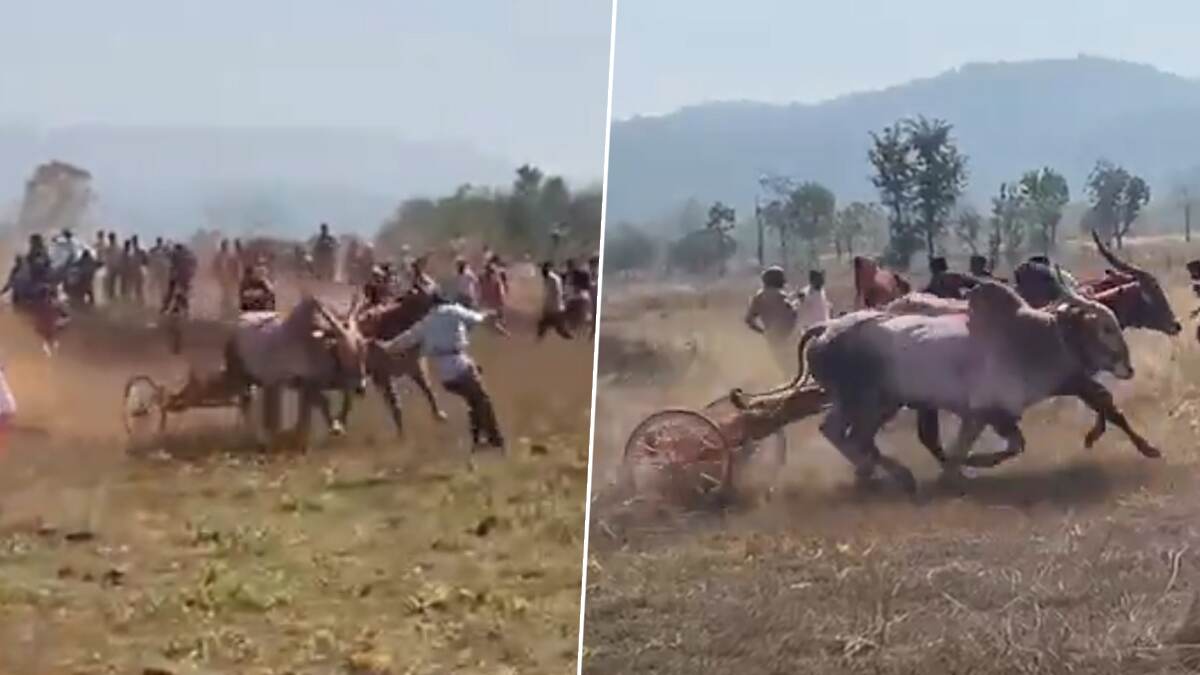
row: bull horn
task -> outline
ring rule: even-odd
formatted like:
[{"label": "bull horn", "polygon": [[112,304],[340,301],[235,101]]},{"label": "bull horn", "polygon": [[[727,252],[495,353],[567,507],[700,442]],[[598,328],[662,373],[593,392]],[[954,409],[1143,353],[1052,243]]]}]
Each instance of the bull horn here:
[{"label": "bull horn", "polygon": [[1101,255],[1112,265],[1119,270],[1134,275],[1142,275],[1146,273],[1129,263],[1121,260],[1112,253],[1103,242],[1093,228],[1092,235],[1093,239]]},{"label": "bull horn", "polygon": [[331,324],[332,328],[344,336],[346,332],[346,328],[320,300],[314,300],[317,312],[329,323]]}]

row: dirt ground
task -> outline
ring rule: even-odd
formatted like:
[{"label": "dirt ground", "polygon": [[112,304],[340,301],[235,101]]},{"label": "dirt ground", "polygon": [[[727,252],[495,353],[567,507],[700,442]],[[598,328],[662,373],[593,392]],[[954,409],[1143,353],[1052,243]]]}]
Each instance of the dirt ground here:
[{"label": "dirt ground", "polygon": [[[1034,407],[1022,423],[1030,443],[1024,455],[997,469],[975,472],[962,493],[939,486],[935,462],[917,445],[912,417],[904,413],[888,427],[879,445],[915,470],[922,487],[915,502],[887,484],[872,493],[856,490],[848,464],[816,434],[816,416],[789,428],[789,457],[779,470],[764,451],[741,481],[735,505],[720,512],[655,509],[616,500],[613,482],[625,438],[637,421],[659,407],[703,405],[737,385],[758,391],[788,378],[741,319],[756,279],[738,279],[657,293],[651,287],[609,287],[605,289],[583,665],[585,673],[1114,673],[1185,672],[1200,661],[1200,619],[1200,558],[1197,427],[1200,422],[1200,349],[1188,314],[1200,301],[1191,296],[1183,261],[1200,254],[1200,246],[1177,242],[1133,244],[1127,254],[1158,273],[1186,330],[1176,338],[1139,331],[1127,332],[1138,375],[1130,382],[1107,381],[1133,424],[1166,453],[1162,460],[1145,460],[1113,427],[1093,450],[1081,447],[1093,417],[1077,401],[1055,400]],[[852,299],[847,263],[826,262],[834,305],[845,309]],[[1064,258],[1080,279],[1102,272],[1103,264],[1094,251],[1080,250]],[[629,351],[659,355],[641,358],[639,378],[625,375]],[[949,439],[956,422],[946,419],[942,435]],[[778,487],[771,499],[763,488],[766,480]],[[988,434],[980,444],[999,442]]]},{"label": "dirt ground", "polygon": [[[25,325],[6,312],[0,319],[4,364],[20,404],[20,422],[0,460],[0,673],[563,673],[575,670],[593,345],[586,340],[534,342],[528,317],[516,317],[509,340],[478,331],[475,349],[511,444],[508,459],[482,452],[470,468],[463,405],[442,391],[451,421],[439,427],[411,385],[403,393],[409,437],[399,443],[376,392],[358,404],[346,439],[320,439],[308,454],[262,455],[231,439],[232,414],[222,411],[188,413],[173,424],[162,456],[128,457],[120,417],[123,382],[136,372],[179,383],[189,363],[213,363],[218,339],[193,340],[185,359],[170,358],[160,335],[143,320],[82,320],[72,328],[57,359],[41,356]],[[517,304],[532,309],[538,290],[533,283],[518,290]]]}]

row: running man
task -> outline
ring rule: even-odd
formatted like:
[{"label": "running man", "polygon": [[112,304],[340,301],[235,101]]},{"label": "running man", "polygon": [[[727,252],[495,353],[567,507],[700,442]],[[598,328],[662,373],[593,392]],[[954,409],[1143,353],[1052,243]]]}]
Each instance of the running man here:
[{"label": "running man", "polygon": [[507,296],[507,285],[497,264],[494,260],[489,260],[485,266],[483,275],[480,281],[480,298],[482,307],[497,314],[503,320]]},{"label": "running man", "polygon": [[554,270],[552,262],[547,261],[542,264],[543,290],[543,312],[537,327],[537,336],[539,340],[543,339],[548,330],[553,329],[564,339],[573,339],[573,335],[569,329],[566,315],[562,279]]},{"label": "running man", "polygon": [[475,273],[465,259],[459,258],[456,262],[457,275],[456,279],[455,302],[465,307],[473,309],[479,307],[479,280]]},{"label": "running man", "polygon": [[478,312],[449,301],[436,291],[432,296],[433,307],[428,314],[408,330],[384,344],[385,351],[393,354],[400,353],[417,345],[421,346],[422,354],[428,359],[446,390],[464,399],[469,409],[469,425],[474,446],[485,445],[502,450],[506,446],[495,415],[492,402],[485,388],[480,369],[468,354],[469,342],[469,329],[480,324],[487,324],[502,336],[509,335],[496,314],[491,312]]},{"label": "running man", "polygon": [[338,242],[330,233],[328,224],[321,223],[313,248],[313,256],[318,280],[330,282],[335,280]]},{"label": "running man", "polygon": [[797,313],[797,324],[800,331],[806,330],[812,326],[829,320],[831,315],[831,307],[825,291],[825,276],[822,270],[809,270],[809,285],[800,292]]},{"label": "running man", "polygon": [[751,299],[744,321],[750,329],[765,336],[770,347],[778,362],[787,370],[791,368],[792,351],[788,340],[794,329],[798,318],[797,303],[785,290],[786,278],[783,268],[774,265],[761,273],[762,287]]},{"label": "running man", "polygon": [[166,318],[166,326],[172,353],[179,354],[182,350],[182,324],[190,314],[190,295],[197,265],[195,257],[187,247],[182,244],[176,244],[170,251],[167,258],[166,287],[161,312]]}]

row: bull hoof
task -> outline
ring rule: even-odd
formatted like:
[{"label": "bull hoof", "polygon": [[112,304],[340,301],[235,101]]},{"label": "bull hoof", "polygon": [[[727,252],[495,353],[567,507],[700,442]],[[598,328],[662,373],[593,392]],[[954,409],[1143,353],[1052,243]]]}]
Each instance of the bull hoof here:
[{"label": "bull hoof", "polygon": [[1162,457],[1162,453],[1158,449],[1147,443],[1144,443],[1137,446],[1138,451],[1146,458],[1157,459]]},{"label": "bull hoof", "polygon": [[448,419],[448,414],[441,410],[438,410],[433,413],[435,419],[439,422],[446,422]]},{"label": "bull hoof", "polygon": [[340,421],[335,421],[330,428],[330,435],[334,437],[341,437],[345,435],[345,429],[343,425]]},{"label": "bull hoof", "polygon": [[891,472],[892,477],[903,491],[910,496],[915,496],[917,492],[917,483],[914,476],[910,470],[905,467],[898,467]]},{"label": "bull hoof", "polygon": [[1102,436],[1103,432],[1094,431],[1090,431],[1085,435],[1084,444],[1085,449],[1091,449],[1098,440]]}]

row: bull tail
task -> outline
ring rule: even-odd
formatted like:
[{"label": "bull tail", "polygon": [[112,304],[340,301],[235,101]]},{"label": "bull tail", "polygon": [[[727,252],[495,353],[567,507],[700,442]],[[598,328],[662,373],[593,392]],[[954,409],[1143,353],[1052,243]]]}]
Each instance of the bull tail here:
[{"label": "bull tail", "polygon": [[730,398],[738,408],[745,408],[747,398],[767,396],[793,389],[805,382],[808,376],[807,359],[807,347],[810,340],[823,335],[827,328],[824,323],[819,323],[805,330],[798,344],[797,353],[799,365],[797,375],[787,384],[763,392],[753,393],[746,393],[739,388],[731,391]]},{"label": "bull tail", "polygon": [[793,388],[803,383],[808,378],[807,350],[807,346],[810,340],[824,334],[827,328],[825,323],[819,323],[806,330],[802,336],[797,349],[798,367],[798,371],[796,376],[788,386],[789,388]]}]

